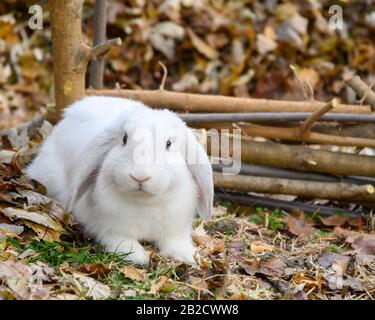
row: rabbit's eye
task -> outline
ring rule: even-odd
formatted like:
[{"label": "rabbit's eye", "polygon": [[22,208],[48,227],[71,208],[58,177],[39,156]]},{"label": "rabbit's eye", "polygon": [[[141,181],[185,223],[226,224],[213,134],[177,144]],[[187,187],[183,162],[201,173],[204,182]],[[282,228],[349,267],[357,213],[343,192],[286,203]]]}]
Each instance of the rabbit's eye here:
[{"label": "rabbit's eye", "polygon": [[123,144],[126,145],[128,137],[127,133],[125,133],[123,137]]},{"label": "rabbit's eye", "polygon": [[169,139],[166,143],[166,149],[168,150],[169,149],[171,145],[171,141]]}]

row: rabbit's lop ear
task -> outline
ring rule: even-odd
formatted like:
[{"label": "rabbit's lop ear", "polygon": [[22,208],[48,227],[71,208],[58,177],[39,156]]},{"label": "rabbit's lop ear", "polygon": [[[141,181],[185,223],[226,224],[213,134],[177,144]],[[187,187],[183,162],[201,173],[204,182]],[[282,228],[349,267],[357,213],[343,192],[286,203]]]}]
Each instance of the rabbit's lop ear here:
[{"label": "rabbit's lop ear", "polygon": [[72,184],[72,195],[69,204],[69,211],[73,210],[73,205],[88,191],[94,187],[101,168],[106,156],[115,143],[115,134],[110,130],[107,129],[99,134],[89,143],[75,167],[76,174],[73,179]]},{"label": "rabbit's lop ear", "polygon": [[213,204],[214,192],[213,176],[211,164],[207,155],[203,147],[197,140],[192,130],[188,129],[187,132],[187,141],[184,152],[185,154],[185,160],[190,171],[198,187],[198,210],[199,216],[203,219],[209,219],[211,216]]}]

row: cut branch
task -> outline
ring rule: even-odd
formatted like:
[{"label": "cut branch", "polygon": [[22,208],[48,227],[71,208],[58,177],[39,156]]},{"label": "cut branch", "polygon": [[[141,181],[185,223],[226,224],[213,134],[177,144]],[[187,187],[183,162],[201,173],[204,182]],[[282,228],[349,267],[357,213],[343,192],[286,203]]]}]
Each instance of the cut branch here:
[{"label": "cut branch", "polygon": [[351,87],[356,94],[367,103],[371,106],[372,110],[375,111],[375,94],[367,84],[363,82],[359,76],[356,76],[346,81],[347,85]]},{"label": "cut branch", "polygon": [[323,107],[320,109],[316,111],[304,121],[300,127],[300,136],[304,136],[305,135],[309,132],[311,128],[322,116],[333,108],[337,107],[338,103],[336,99],[333,99]]},{"label": "cut branch", "polygon": [[[117,96],[141,101],[151,107],[158,108],[168,108],[175,111],[202,112],[314,112],[324,106],[325,103],[313,101],[280,101],[264,99],[259,99],[232,97],[227,96],[195,94],[174,92],[163,90],[96,90],[90,89],[85,92],[90,95]],[[340,105],[332,111],[338,113],[371,113],[370,106],[349,105]]]},{"label": "cut branch", "polygon": [[94,60],[103,56],[112,48],[116,46],[121,46],[122,42],[121,38],[114,38],[116,39],[111,39],[106,41],[106,42],[100,44],[93,47],[89,50],[88,57],[90,59],[94,59]]},{"label": "cut branch", "polygon": [[346,209],[330,207],[318,205],[313,205],[302,202],[296,201],[288,201],[276,199],[271,198],[262,196],[256,196],[251,194],[247,194],[228,191],[215,190],[215,198],[221,200],[226,200],[245,205],[249,206],[258,207],[266,207],[272,209],[281,209],[287,211],[296,210],[301,210],[307,213],[318,213],[323,216],[328,216],[333,215],[339,213],[344,213],[351,217],[357,217],[364,213],[362,208],[360,212],[351,211]]},{"label": "cut branch", "polygon": [[[263,137],[271,139],[279,139],[293,141],[300,141],[318,144],[325,144],[343,146],[366,147],[371,147],[375,148],[375,139],[370,139],[327,135],[310,131],[311,128],[324,114],[332,109],[337,107],[337,100],[334,99],[318,110],[317,110],[304,121],[300,127],[285,128],[265,126],[261,126],[247,123],[235,125],[236,127],[240,127],[246,135]],[[211,129],[216,127],[210,126]]]},{"label": "cut branch", "polygon": [[[275,140],[296,141],[301,141],[312,144],[332,145],[343,146],[366,147],[375,147],[375,139],[361,138],[361,126],[358,130],[344,131],[342,135],[338,129],[327,131],[331,134],[325,134],[311,131],[303,137],[300,136],[300,128],[298,127],[287,128],[281,127],[263,126],[247,123],[238,123],[235,127],[239,127],[244,135],[255,137],[262,137]],[[230,131],[234,129],[234,124],[230,123],[222,123],[206,122],[208,123],[188,124],[193,128],[203,128],[208,130],[213,129],[217,130],[226,129]],[[359,137],[350,137],[346,135],[352,132],[355,136],[357,133]],[[365,131],[369,134],[375,129],[371,130],[371,126]],[[373,134],[368,137],[372,138]],[[334,133],[338,135],[330,135]]]},{"label": "cut branch", "polygon": [[333,145],[342,146],[365,147],[370,147],[375,148],[375,139],[371,139],[339,136],[323,134],[309,131],[303,136],[300,135],[300,128],[282,128],[278,127],[262,126],[250,124],[239,124],[240,127],[246,135],[253,136],[257,136],[266,138],[271,139],[278,139],[290,141],[302,141],[311,143],[316,144]]},{"label": "cut branch", "polygon": [[264,177],[236,175],[225,175],[217,173],[214,173],[214,180],[215,186],[235,191],[290,195],[298,196],[303,198],[314,199],[342,200],[375,202],[375,188],[371,185],[357,185],[344,183],[326,182],[307,181]]},{"label": "cut branch", "polygon": [[[279,112],[275,113],[269,112],[262,112],[256,113],[251,112],[247,113],[190,113],[192,114],[184,113],[180,113],[178,114],[181,119],[191,124],[205,122],[243,122],[266,123],[284,123],[305,121],[313,113],[297,112]],[[320,121],[328,122],[349,123],[357,122],[358,123],[375,123],[375,115],[371,114],[351,114],[327,113],[320,118]]]},{"label": "cut branch", "polygon": [[361,124],[350,124],[337,126],[337,125],[328,124],[324,124],[318,123],[313,130],[320,133],[333,135],[364,138],[375,139],[375,123]]},{"label": "cut branch", "polygon": [[[352,184],[371,184],[375,186],[375,178],[365,177],[359,177],[351,176],[343,178],[327,174],[314,173],[308,172],[301,172],[293,170],[288,169],[284,169],[251,164],[247,163],[241,163],[240,168],[241,166],[240,173],[242,175],[246,175],[262,177],[266,177],[287,179],[300,180],[310,181],[333,182],[342,182]],[[223,168],[228,166],[221,164],[213,164],[212,166],[214,171],[218,172],[222,172]]]},{"label": "cut branch", "polygon": [[[270,142],[249,141],[242,138],[241,145],[241,161],[255,164],[301,171],[324,173],[339,176],[360,176],[375,177],[375,157],[370,156],[350,154],[338,152],[333,152],[322,150],[318,150],[312,149],[306,146],[296,146]],[[208,135],[207,150],[211,156],[211,140]],[[229,156],[233,157],[233,142],[230,138],[230,145]]]}]

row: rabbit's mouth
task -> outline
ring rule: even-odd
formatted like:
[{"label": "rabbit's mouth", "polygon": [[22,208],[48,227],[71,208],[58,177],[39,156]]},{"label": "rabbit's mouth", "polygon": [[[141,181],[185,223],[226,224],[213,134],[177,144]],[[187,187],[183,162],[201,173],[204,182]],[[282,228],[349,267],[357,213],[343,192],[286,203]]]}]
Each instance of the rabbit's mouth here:
[{"label": "rabbit's mouth", "polygon": [[138,186],[137,188],[130,191],[128,193],[132,195],[130,196],[143,197],[153,197],[157,196],[153,193],[147,190],[143,187],[142,186]]}]

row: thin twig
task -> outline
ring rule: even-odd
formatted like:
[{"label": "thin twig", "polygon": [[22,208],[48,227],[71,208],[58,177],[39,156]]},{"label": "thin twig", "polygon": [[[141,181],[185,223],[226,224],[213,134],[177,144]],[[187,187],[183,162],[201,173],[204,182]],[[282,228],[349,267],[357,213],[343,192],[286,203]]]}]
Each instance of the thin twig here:
[{"label": "thin twig", "polygon": [[294,65],[290,65],[290,67],[292,70],[299,83],[303,93],[305,100],[311,100],[309,101],[315,100],[314,97],[314,91],[312,86],[310,82],[306,80],[302,80],[299,75]]},{"label": "thin twig", "polygon": [[300,135],[303,136],[307,133],[309,132],[309,131],[316,121],[318,121],[321,117],[322,116],[333,108],[337,107],[338,103],[337,99],[334,98],[323,107],[315,112],[304,121],[300,127]]},{"label": "thin twig", "polygon": [[352,88],[355,93],[362,99],[367,103],[371,105],[372,110],[375,111],[375,92],[372,91],[370,87],[368,87],[366,83],[362,81],[360,77],[356,76],[346,81],[347,85],[351,88]]},{"label": "thin twig", "polygon": [[165,86],[166,79],[168,74],[168,71],[165,65],[160,61],[158,61],[159,65],[162,67],[163,71],[163,75],[162,80],[159,87],[159,90],[164,90]]}]

